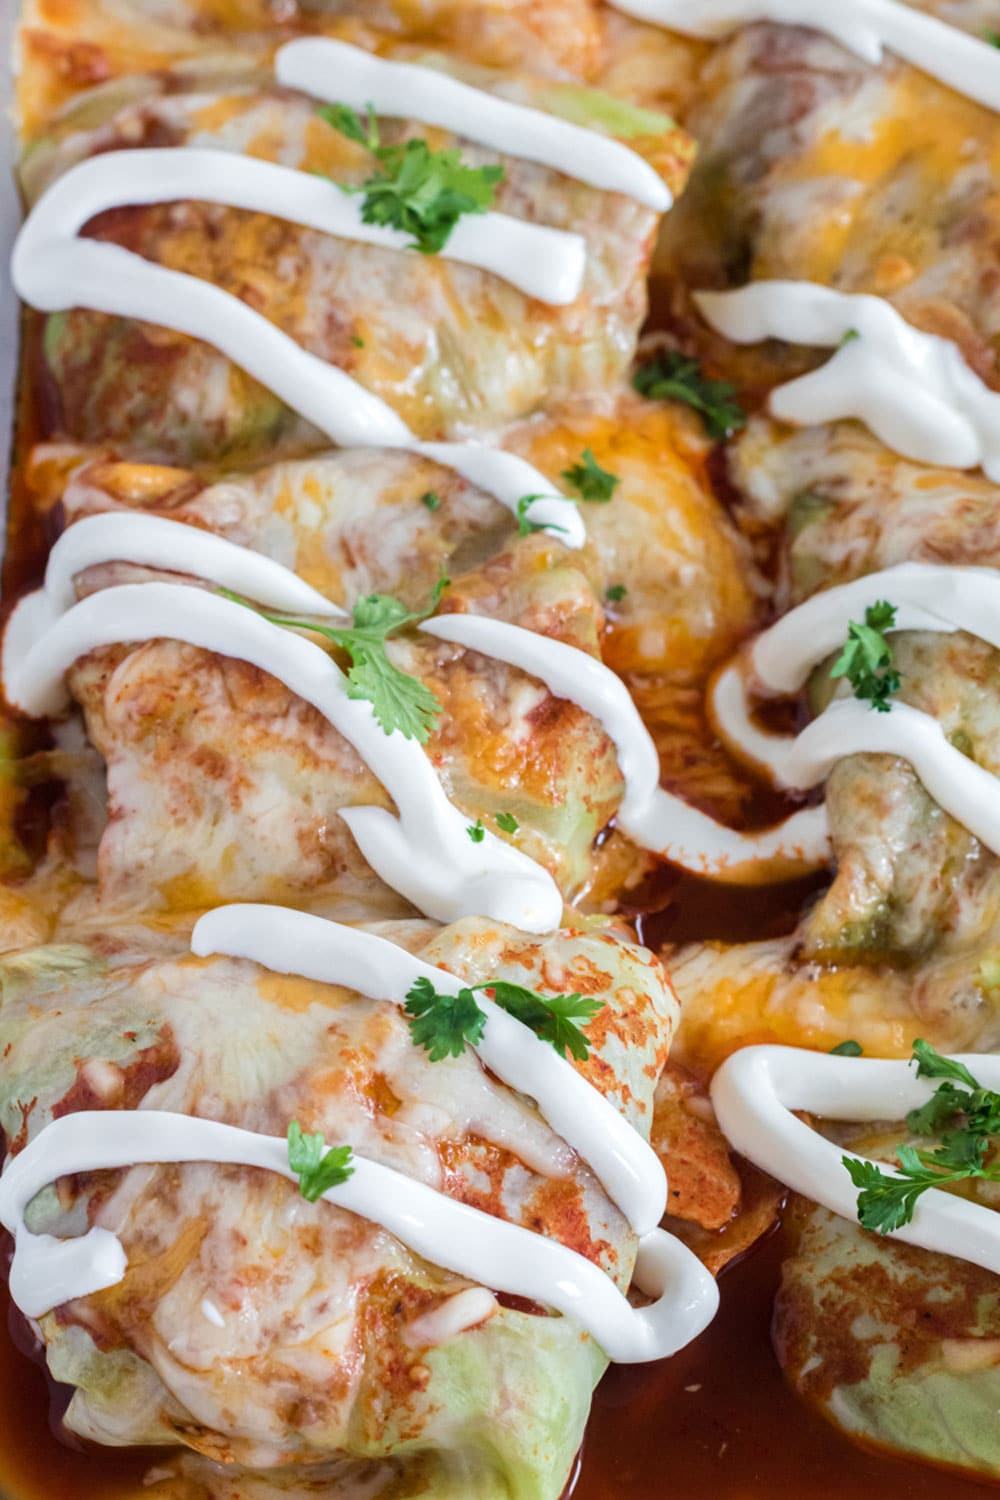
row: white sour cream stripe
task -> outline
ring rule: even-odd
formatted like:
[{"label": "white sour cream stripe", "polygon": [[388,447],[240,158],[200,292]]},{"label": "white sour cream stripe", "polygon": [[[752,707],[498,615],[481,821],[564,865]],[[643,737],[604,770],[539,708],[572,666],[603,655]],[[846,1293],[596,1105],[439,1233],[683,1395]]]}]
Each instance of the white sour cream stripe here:
[{"label": "white sour cream stripe", "polygon": [[[908,1062],[831,1056],[780,1045],[746,1047],[730,1056],[715,1073],[710,1095],[719,1125],[731,1143],[759,1167],[798,1192],[846,1219],[857,1221],[857,1191],[841,1161],[844,1155],[866,1160],[824,1138],[794,1114],[800,1110],[835,1121],[903,1120],[908,1112],[927,1103],[936,1088],[936,1080],[919,1079]],[[912,1223],[892,1233],[891,1239],[957,1257],[1000,1274],[1000,1216],[996,1211],[932,1188],[917,1200]],[[957,1057],[986,1088],[1000,1089],[1000,1056],[970,1054]],[[900,1174],[880,1161],[876,1164],[891,1177]]]},{"label": "white sour cream stripe", "polygon": [[[344,192],[323,176],[225,150],[189,146],[129,149],[104,153],[80,162],[58,178],[35,207],[41,218],[41,234],[54,231],[75,236],[94,215],[118,206],[181,201],[204,201],[264,213],[333,236],[399,251],[408,249],[411,237],[403,231],[363,222],[361,196]],[[490,212],[461,217],[440,253],[442,258],[484,269],[515,285],[527,295],[560,307],[574,302],[581,291],[586,263],[586,244],[580,235]]]},{"label": "white sour cream stripe", "polygon": [[[683,1243],[657,1229],[640,1241],[635,1283],[656,1301],[635,1310],[602,1269],[560,1243],[460,1203],[399,1172],[363,1157],[355,1157],[352,1177],[323,1195],[326,1201],[379,1224],[428,1261],[494,1289],[554,1307],[589,1331],[612,1361],[643,1362],[666,1357],[698,1335],[714,1314],[719,1299],[713,1279]],[[121,1283],[128,1265],[120,1240],[106,1228],[94,1227],[81,1237],[61,1240],[27,1231],[24,1211],[40,1190],[60,1178],[82,1172],[154,1164],[206,1161],[255,1167],[297,1180],[289,1166],[287,1140],[189,1116],[141,1110],[78,1112],[50,1122],[6,1167],[0,1182],[0,1220],[15,1238],[10,1277],[11,1297],[27,1316],[38,1317],[64,1302]]]},{"label": "white sour cream stripe", "polygon": [[330,39],[301,38],[288,43],[276,53],[275,70],[279,83],[333,103],[342,102],[361,112],[371,106],[375,113],[435,125],[506,155],[547,166],[600,190],[623,193],[659,213],[671,207],[672,196],[660,176],[642,157],[618,141],[529,106],[520,105],[471,86],[433,68],[383,59],[350,44]]},{"label": "white sour cream stripe", "polygon": [[[154,323],[205,342],[218,349],[341,447],[425,448],[391,407],[335,366],[304,349],[269,320],[235,296],[200,278],[153,264],[118,245],[79,238],[79,231],[96,212],[116,205],[202,198],[228,202],[249,202],[254,194],[239,198],[235,184],[248,177],[259,186],[258,169],[288,175],[267,181],[303,184],[302,193],[330,193],[332,202],[344,196],[310,176],[230,153],[168,148],[107,153],[79,164],[54,183],[33,208],[15,241],[11,279],[21,299],[46,313],[78,307]],[[541,493],[549,497],[532,508],[532,519],[554,528],[553,533],[569,547],[582,547],[586,534],[575,503],[560,497],[549,480],[518,456],[479,444],[439,443],[426,446],[437,462],[466,475],[475,470],[475,482],[513,512],[524,494]],[[295,219],[297,215],[264,193],[266,211]],[[206,157],[218,166],[204,167]]]},{"label": "white sour cream stripe", "polygon": [[[656,1227],[666,1210],[666,1179],[658,1156],[619,1111],[563,1057],[480,991],[476,1001],[487,1016],[482,1038],[473,1048],[490,1070],[511,1087],[533,1098],[550,1126],[585,1160],[640,1237]],[[269,969],[330,984],[342,984],[370,998],[404,1005],[409,991],[418,979],[427,978],[439,992],[457,995],[464,981],[416,958],[386,939],[316,916],[270,905],[248,903],[219,907],[199,920],[192,933],[191,949],[198,956],[224,955],[251,960]]]},{"label": "white sour cream stripe", "polygon": [[724,37],[744,25],[762,21],[801,26],[825,33],[868,63],[879,65],[885,48],[969,98],[992,109],[1000,111],[1000,56],[991,44],[897,0],[609,0],[616,9],[674,31],[711,40]]},{"label": "white sour cream stripe", "polygon": [[[735,664],[720,675],[712,690],[711,707],[718,732],[735,754],[768,770],[779,786],[803,791],[824,781],[839,758],[860,753],[896,754],[910,763],[933,800],[994,852],[1000,854],[1000,780],[952,745],[933,716],[897,701],[887,714],[874,713],[865,701],[839,697],[796,737],[763,732],[751,719],[746,671]],[[922,630],[947,633],[963,630],[1000,648],[1000,572],[984,568],[908,563],[821,592],[787,614],[754,642],[745,659],[750,676],[764,692],[793,694],[801,688],[811,670],[844,643],[850,619],[863,619],[865,609],[883,598],[898,606],[894,630]]]},{"label": "white sour cream stripe", "polygon": [[467,817],[449,802],[421,745],[397,732],[387,736],[375,720],[369,701],[347,697],[344,676],[323,648],[229,600],[189,586],[151,582],[110,588],[89,596],[44,629],[32,644],[24,630],[4,639],[2,669],[8,701],[34,717],[58,714],[67,702],[63,677],[76,660],[99,647],[158,638],[173,639],[250,663],[274,676],[317,709],[354,747],[394,799],[399,816],[375,806],[343,808],[340,812],[369,864],[392,887],[428,914],[448,923],[465,914],[484,914],[531,932],[548,932],[559,926],[563,902],[553,879],[534,861],[490,833],[477,845],[467,837]]},{"label": "white sour cream stripe", "polygon": [[140,512],[122,511],[85,516],[71,525],[58,537],[48,556],[43,587],[54,614],[62,614],[76,603],[74,577],[91,566],[120,561],[193,576],[227,589],[274,610],[331,618],[345,618],[346,612],[300,578],[293,570],[259,552],[193,525]]},{"label": "white sour cream stripe", "polygon": [[[903,456],[933,465],[967,469],[981,466],[991,479],[1000,480],[1000,396],[974,374],[955,343],[912,327],[887,300],[874,296],[845,294],[809,281],[759,281],[729,293],[701,292],[694,297],[708,324],[737,344],[751,344],[774,336],[800,345],[836,348],[833,357],[818,369],[774,389],[768,407],[777,419],[804,426],[854,418],[866,424],[886,445]],[[1000,50],[990,49],[1000,70]]]},{"label": "white sour cream stripe", "polygon": [[695,872],[737,880],[743,876],[750,878],[763,863],[813,867],[827,863],[830,851],[828,828],[824,809],[803,809],[775,828],[749,833],[728,828],[659,786],[659,760],[656,748],[623,682],[598,660],[579,649],[508,623],[469,614],[448,614],[422,623],[420,630],[510,664],[542,680],[552,693],[576,704],[599,721],[615,745],[625,785],[625,796],[616,817],[617,825],[640,846]]}]

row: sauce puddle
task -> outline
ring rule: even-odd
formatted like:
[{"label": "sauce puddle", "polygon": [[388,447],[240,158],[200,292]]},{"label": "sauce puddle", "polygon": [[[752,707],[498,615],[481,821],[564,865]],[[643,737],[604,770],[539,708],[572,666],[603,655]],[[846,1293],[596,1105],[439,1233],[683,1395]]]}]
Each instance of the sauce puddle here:
[{"label": "sauce puddle", "polygon": [[721,1275],[722,1305],[716,1320],[694,1345],[659,1366],[612,1367],[597,1390],[577,1481],[568,1493],[575,1500],[780,1500],[983,1500],[1000,1493],[995,1485],[857,1447],[797,1398],[785,1382],[771,1347],[769,1326],[784,1248],[781,1231],[770,1235]]}]

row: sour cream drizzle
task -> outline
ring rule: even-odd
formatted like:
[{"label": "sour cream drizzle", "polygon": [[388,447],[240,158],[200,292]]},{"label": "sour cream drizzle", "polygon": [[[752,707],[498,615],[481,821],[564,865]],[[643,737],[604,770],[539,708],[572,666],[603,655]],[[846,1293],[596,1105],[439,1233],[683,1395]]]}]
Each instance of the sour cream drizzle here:
[{"label": "sour cream drizzle", "polygon": [[[426,455],[470,478],[514,513],[525,494],[546,496],[531,507],[530,517],[571,548],[584,545],[584,526],[574,503],[560,496],[551,481],[518,456],[474,442],[421,444],[394,410],[337,367],[312,354],[237,297],[200,278],[159,266],[120,246],[78,237],[92,216],[112,206],[199,199],[253,208],[333,233],[352,200],[311,175],[231,153],[190,148],[110,152],[80,163],[56,181],[35,205],[18,235],[12,259],[12,280],[21,299],[46,313],[79,307],[155,323],[212,344],[340,446],[403,447]],[[524,275],[559,280],[566,302],[575,298],[583,272],[584,247],[578,236],[506,219],[508,230],[491,222],[481,246],[482,258],[500,256],[508,266],[513,235]],[[463,224],[480,237],[483,220],[463,219],[454,232],[463,246]],[[359,224],[357,236],[379,243],[386,231]]]},{"label": "sour cream drizzle", "polygon": [[75,576],[92,566],[120,561],[188,575],[210,582],[275,610],[329,618],[345,618],[345,611],[298,577],[296,573],[268,557],[194,526],[150,514],[115,512],[84,517],[62,533],[49,552],[43,588],[19,601],[6,628],[13,652],[17,653],[16,636],[23,627],[34,640],[46,623],[52,623],[76,603]]},{"label": "sour cream drizzle", "polygon": [[[40,201],[39,235],[51,234],[54,228],[75,235],[94,215],[113,207],[180,200],[203,201],[264,213],[340,238],[400,251],[408,249],[411,236],[397,229],[364,223],[360,196],[343,192],[325,177],[225,150],[197,147],[164,148],[111,151],[79,162],[56,181]],[[586,242],[578,235],[493,212],[461,217],[440,253],[442,257],[492,272],[530,296],[559,307],[575,301],[583,284],[586,257]],[[30,265],[19,270],[40,284],[44,272]],[[136,270],[148,282],[148,272]]]},{"label": "sour cream drizzle", "polygon": [[[498,1290],[550,1305],[585,1328],[614,1362],[644,1362],[669,1356],[700,1333],[717,1309],[718,1295],[713,1278],[682,1243],[658,1228],[640,1240],[635,1282],[655,1302],[635,1310],[600,1267],[555,1241],[458,1202],[397,1171],[355,1155],[353,1176],[323,1195],[326,1201],[380,1224],[427,1261]],[[120,1240],[109,1230],[96,1226],[80,1237],[63,1240],[28,1232],[23,1212],[40,1190],[59,1178],[76,1173],[141,1165],[208,1161],[260,1168],[297,1181],[289,1167],[287,1141],[213,1121],[160,1111],[80,1111],[50,1122],[6,1167],[0,1182],[0,1220],[16,1239],[10,1277],[11,1297],[28,1317],[39,1317],[64,1302],[120,1283],[128,1265]]]},{"label": "sour cream drizzle", "polygon": [[[931,1098],[937,1082],[918,1078],[907,1062],[838,1057],[791,1047],[768,1045],[747,1047],[733,1054],[717,1071],[711,1085],[711,1099],[721,1129],[743,1155],[793,1189],[844,1218],[857,1221],[857,1192],[840,1160],[845,1155],[866,1160],[824,1138],[794,1114],[801,1110],[836,1121],[900,1120]],[[933,1188],[918,1199],[912,1223],[892,1233],[891,1239],[947,1254],[1000,1274],[1000,1216],[993,1210]],[[1000,1056],[971,1054],[958,1057],[987,1088],[1000,1089]],[[877,1163],[888,1176],[898,1175],[893,1167]]]},{"label": "sour cream drizzle", "polygon": [[761,21],[801,26],[825,33],[866,62],[879,65],[885,48],[962,94],[994,110],[1000,110],[1000,56],[991,44],[897,0],[610,0],[615,8],[670,30],[711,40],[726,36],[742,26]]},{"label": "sour cream drizzle", "polygon": [[947,633],[963,630],[1000,649],[1000,573],[986,568],[907,563],[819,593],[790,612],[755,641],[742,664],[733,664],[715,681],[711,704],[717,729],[734,752],[768,770],[778,785],[801,790],[822,782],[839,758],[864,752],[897,755],[909,761],[934,801],[996,853],[1000,855],[1000,780],[950,744],[935,718],[904,703],[894,702],[889,713],[875,714],[867,703],[850,698],[837,699],[797,737],[770,734],[754,725],[748,704],[751,686],[772,695],[797,693],[813,668],[843,644],[850,619],[863,619],[865,608],[884,598],[898,606],[894,630],[918,630]]},{"label": "sour cream drizzle", "polygon": [[[508,1085],[532,1097],[550,1125],[587,1163],[640,1237],[655,1228],[666,1210],[666,1179],[659,1158],[621,1113],[554,1049],[479,991],[476,1001],[488,1017],[481,1041],[473,1047],[485,1065]],[[341,984],[369,997],[404,1005],[409,991],[419,978],[427,978],[439,992],[457,995],[464,981],[418,959],[386,939],[319,917],[271,905],[237,904],[216,908],[198,921],[192,933],[191,949],[198,956],[224,955],[251,960],[267,968],[329,984]]]},{"label": "sour cream drizzle", "polygon": [[377,114],[418,120],[441,128],[507,155],[544,165],[600,190],[623,193],[658,213],[670,208],[673,198],[659,175],[642,157],[618,141],[535,108],[517,104],[471,86],[433,68],[383,59],[362,49],[337,40],[301,38],[288,43],[276,53],[275,70],[279,83],[331,102],[341,102],[361,111],[371,106]]},{"label": "sour cream drizzle", "polygon": [[623,682],[599,661],[578,649],[508,623],[469,614],[448,614],[422,623],[420,630],[510,664],[541,679],[554,694],[571,701],[599,720],[615,745],[626,793],[616,816],[617,825],[641,847],[694,872],[734,880],[759,878],[760,865],[818,866],[827,863],[830,850],[825,811],[811,808],[799,811],[777,827],[749,834],[726,827],[659,786],[659,755]]},{"label": "sour cream drizzle", "polygon": [[352,744],[393,798],[399,816],[374,806],[344,808],[340,812],[369,864],[392,887],[426,913],[446,922],[477,912],[532,932],[549,932],[559,925],[563,902],[553,879],[534,861],[487,831],[482,842],[473,844],[466,831],[468,819],[448,800],[422,747],[397,732],[387,736],[375,720],[369,702],[347,697],[344,675],[321,647],[227,599],[182,585],[152,582],[108,588],[83,600],[43,630],[33,643],[24,629],[4,639],[3,676],[8,700],[28,714],[42,717],[58,713],[67,702],[63,677],[76,660],[93,650],[110,645],[159,638],[172,639],[250,663],[278,679],[313,706]]},{"label": "sour cream drizzle", "polygon": [[[836,354],[820,368],[773,390],[769,404],[773,416],[796,425],[812,425],[853,418],[863,422],[892,450],[920,462],[963,469],[981,466],[991,479],[1000,481],[1000,397],[974,374],[955,343],[912,327],[884,298],[841,293],[811,282],[759,281],[731,293],[696,293],[696,303],[710,325],[735,343],[750,344],[772,336],[807,346],[836,347]],[[1000,71],[1000,50],[989,48],[996,60]]]}]

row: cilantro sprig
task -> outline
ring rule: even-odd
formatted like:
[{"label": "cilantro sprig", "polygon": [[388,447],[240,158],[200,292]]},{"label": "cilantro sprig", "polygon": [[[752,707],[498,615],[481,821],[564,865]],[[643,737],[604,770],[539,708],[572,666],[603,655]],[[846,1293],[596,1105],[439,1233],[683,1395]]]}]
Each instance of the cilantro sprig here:
[{"label": "cilantro sprig", "polygon": [[504,169],[498,165],[471,167],[464,163],[458,149],[433,150],[424,139],[412,139],[397,145],[382,145],[378,123],[371,105],[364,120],[348,105],[336,104],[321,107],[317,113],[338,132],[370,151],[379,165],[358,188],[339,185],[346,193],[363,194],[362,219],[364,223],[394,228],[412,236],[411,247],[426,255],[440,253],[461,216],[486,213],[492,206],[497,186],[504,179]]},{"label": "cilantro sprig", "polygon": [[355,602],[352,626],[329,626],[305,618],[274,615],[226,589],[221,591],[226,597],[249,608],[273,624],[295,629],[304,629],[322,635],[348,654],[351,663],[348,673],[348,697],[370,701],[376,721],[387,735],[397,730],[406,737],[425,744],[442,710],[439,699],[418,679],[400,670],[390,661],[385,645],[387,638],[427,618],[434,611],[449,580],[442,575],[435,586],[427,608],[411,612],[392,595],[372,594]]},{"label": "cilantro sprig", "polygon": [[481,1038],[487,1016],[476,1000],[476,992],[488,992],[496,1004],[527,1026],[542,1040],[548,1042],[562,1057],[567,1052],[576,1060],[587,1061],[590,1047],[581,1025],[593,1019],[605,1003],[576,994],[545,996],[512,982],[496,980],[461,988],[457,995],[437,991],[429,978],[421,976],[408,991],[405,1008],[414,1042],[427,1050],[431,1061],[461,1055],[466,1043],[476,1044]]},{"label": "cilantro sprig", "polygon": [[728,382],[710,379],[704,375],[698,361],[675,350],[659,351],[653,359],[637,369],[633,377],[633,386],[641,394],[652,400],[671,399],[689,405],[699,414],[710,437],[720,442],[726,439],[746,426],[746,415],[736,398],[735,388]]},{"label": "cilantro sprig", "polygon": [[299,1190],[306,1201],[315,1202],[330,1188],[343,1184],[354,1174],[352,1148],[348,1145],[326,1148],[322,1133],[305,1134],[297,1120],[293,1120],[288,1127],[287,1135],[289,1168],[299,1177]]},{"label": "cilantro sprig", "polygon": [[866,608],[864,623],[849,621],[847,640],[830,673],[832,679],[847,677],[857,699],[868,701],[876,712],[889,712],[892,706],[890,700],[901,684],[901,675],[893,664],[893,649],[885,634],[895,623],[897,608],[884,600]]},{"label": "cilantro sprig", "polygon": [[580,462],[562,471],[562,477],[577,490],[583,501],[594,503],[608,503],[613,497],[614,491],[621,482],[618,476],[602,468],[597,462],[590,447],[583,449]]},{"label": "cilantro sprig", "polygon": [[537,501],[545,499],[564,499],[564,496],[536,493],[520,497],[516,506],[516,517],[518,525],[518,536],[522,537],[541,532],[566,532],[567,528],[551,522],[542,523],[531,521],[529,513],[532,505]]},{"label": "cilantro sprig", "polygon": [[873,1163],[844,1155],[842,1162],[858,1190],[858,1219],[864,1228],[888,1235],[911,1221],[917,1201],[927,1189],[945,1187],[969,1179],[1000,1180],[1000,1163],[986,1164],[986,1154],[992,1137],[1000,1133],[1000,1094],[982,1087],[964,1064],[942,1056],[926,1041],[916,1040],[912,1047],[917,1076],[943,1079],[927,1103],[907,1114],[907,1127],[914,1136],[936,1138],[940,1143],[932,1152],[904,1144],[896,1150],[900,1171],[892,1176]]}]

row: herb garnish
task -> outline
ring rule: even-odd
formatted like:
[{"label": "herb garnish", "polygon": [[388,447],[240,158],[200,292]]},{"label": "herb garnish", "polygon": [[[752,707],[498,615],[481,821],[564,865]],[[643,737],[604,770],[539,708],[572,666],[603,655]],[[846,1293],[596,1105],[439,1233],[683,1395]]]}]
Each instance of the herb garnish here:
[{"label": "herb garnish", "polygon": [[475,1000],[476,991],[488,991],[496,1004],[527,1026],[542,1040],[548,1042],[562,1056],[568,1051],[573,1058],[585,1062],[589,1056],[589,1043],[578,1023],[590,1021],[603,1007],[604,1002],[583,997],[579,994],[543,996],[523,986],[500,980],[460,988],[457,996],[437,991],[429,978],[420,977],[408,991],[405,1010],[412,1018],[409,1024],[414,1042],[428,1051],[431,1061],[461,1055],[466,1041],[476,1043],[481,1037],[487,1016]]},{"label": "herb garnish", "polygon": [[500,812],[495,815],[495,820],[499,828],[503,831],[512,835],[518,832],[519,828],[519,823],[515,816],[508,812]]},{"label": "herb garnish", "polygon": [[482,843],[485,838],[486,831],[481,818],[477,818],[475,824],[469,825],[466,828],[467,835],[474,844]]},{"label": "herb garnish", "polygon": [[581,462],[562,471],[561,477],[567,480],[579,493],[582,499],[587,502],[606,503],[612,499],[614,491],[621,481],[618,476],[602,468],[597,462],[590,447],[583,450]]},{"label": "herb garnish", "polygon": [[342,103],[321,107],[317,113],[342,135],[370,150],[380,165],[358,188],[339,185],[345,193],[363,193],[362,219],[364,223],[391,227],[413,236],[411,247],[425,254],[440,253],[462,215],[484,213],[492,206],[497,185],[504,179],[504,169],[497,164],[473,168],[463,162],[459,150],[432,150],[425,139],[411,139],[399,145],[382,146],[378,124],[371,105],[364,122],[354,110]]},{"label": "herb garnish", "polygon": [[983,31],[983,39],[990,45],[996,48],[1000,48],[1000,32],[990,29]]},{"label": "herb garnish", "polygon": [[617,584],[607,588],[605,595],[606,600],[613,603],[621,602],[626,597],[627,589],[625,585],[621,584]]},{"label": "herb garnish", "polygon": [[633,377],[633,388],[649,399],[671,399],[685,403],[699,413],[709,436],[718,441],[727,439],[746,425],[746,415],[736,399],[735,389],[729,382],[709,379],[703,375],[698,361],[675,350],[661,351],[649,362],[639,367]]},{"label": "herb garnish", "polygon": [[518,535],[522,537],[539,532],[565,532],[566,528],[550,522],[540,523],[531,521],[528,514],[532,505],[538,500],[547,499],[565,499],[561,496],[539,494],[524,495],[517,501],[516,514],[518,526]]},{"label": "herb garnish", "polygon": [[965,1065],[938,1054],[930,1044],[919,1039],[913,1043],[913,1059],[917,1064],[917,1076],[944,1079],[927,1103],[907,1114],[906,1125],[914,1136],[937,1136],[941,1143],[933,1152],[901,1145],[896,1152],[901,1172],[890,1176],[874,1163],[846,1156],[841,1160],[859,1191],[858,1218],[863,1227],[886,1235],[911,1222],[916,1202],[923,1192],[973,1178],[1000,1181],[1000,1163],[986,1166],[984,1158],[991,1137],[1000,1134],[1000,1094],[981,1087]]},{"label": "herb garnish", "polygon": [[347,1181],[354,1172],[351,1147],[346,1145],[325,1150],[325,1142],[322,1134],[304,1134],[298,1120],[292,1120],[287,1132],[289,1167],[299,1178],[299,1189],[303,1197],[312,1202],[317,1201],[326,1191]]},{"label": "herb garnish", "polygon": [[440,497],[436,492],[430,491],[426,491],[420,498],[420,503],[428,510],[435,513],[440,507],[442,502]]},{"label": "herb garnish", "polygon": [[441,712],[440,700],[418,679],[396,668],[386,653],[385,642],[393,634],[428,617],[434,611],[449,580],[442,575],[435,586],[429,605],[422,611],[410,612],[392,595],[372,594],[355,602],[352,627],[336,627],[301,618],[273,615],[231,591],[221,590],[224,596],[252,610],[273,624],[322,634],[348,654],[352,662],[347,674],[349,698],[369,700],[376,720],[387,735],[397,730],[406,737],[425,743]]},{"label": "herb garnish", "polygon": [[847,1039],[830,1049],[830,1055],[837,1056],[857,1057],[863,1055],[863,1049],[860,1043],[853,1039]]},{"label": "herb garnish", "polygon": [[869,701],[873,709],[879,712],[889,712],[892,706],[889,699],[900,687],[901,675],[893,666],[893,650],[884,633],[894,626],[897,608],[884,600],[866,608],[864,623],[849,622],[847,641],[830,674],[832,678],[847,677],[857,698]]}]

